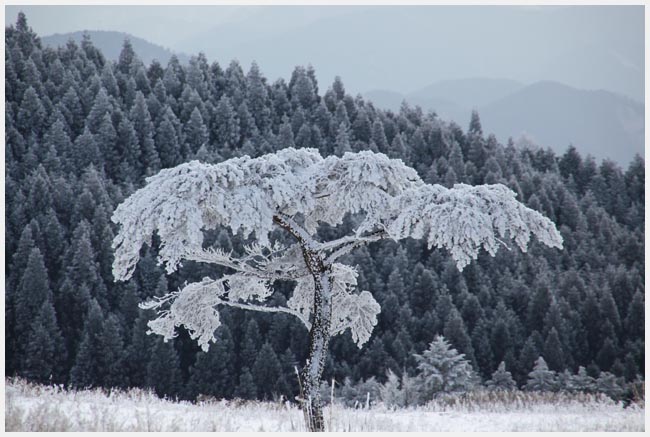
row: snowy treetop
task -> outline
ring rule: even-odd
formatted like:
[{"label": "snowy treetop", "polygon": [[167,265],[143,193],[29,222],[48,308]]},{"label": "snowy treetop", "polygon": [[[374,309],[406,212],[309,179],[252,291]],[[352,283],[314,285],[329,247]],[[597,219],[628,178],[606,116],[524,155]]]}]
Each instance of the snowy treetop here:
[{"label": "snowy treetop", "polygon": [[366,213],[365,219],[355,232],[359,236],[368,231],[384,230],[393,239],[412,238],[427,238],[429,245],[448,249],[461,269],[476,257],[481,246],[493,255],[498,247],[498,238],[512,238],[523,251],[532,233],[548,246],[561,247],[562,239],[551,221],[516,201],[514,193],[503,185],[470,186],[459,184],[452,189],[424,184],[413,169],[382,154],[366,151],[322,158],[315,149],[298,149],[289,148],[253,159],[248,157],[234,158],[215,165],[193,161],[161,172],[147,179],[147,185],[136,192],[117,208],[112,218],[114,222],[122,225],[113,245],[115,249],[114,277],[122,280],[129,279],[138,260],[139,249],[157,232],[162,242],[159,261],[166,264],[168,273],[174,271],[180,261],[190,253],[202,247],[204,230],[225,226],[235,233],[241,230],[245,237],[253,233],[261,245],[269,245],[269,233],[274,230],[273,216],[279,213],[289,216],[302,215],[304,227],[311,235],[315,234],[319,223],[340,224],[347,213]]},{"label": "snowy treetop", "polygon": [[[316,285],[302,254],[304,250],[317,253],[329,273],[332,301],[331,332],[335,334],[350,329],[354,341],[361,347],[369,338],[381,309],[369,291],[356,292],[356,269],[336,262],[338,258],[363,244],[385,238],[397,240],[409,237],[427,239],[429,247],[447,248],[460,270],[476,257],[482,247],[493,256],[504,239],[512,239],[524,251],[532,233],[548,246],[561,247],[562,238],[551,221],[517,201],[514,193],[503,185],[471,186],[460,184],[451,189],[424,183],[413,169],[382,154],[366,151],[322,158],[316,150],[288,148],[259,158],[240,157],[214,165],[192,161],[161,172],[147,179],[147,184],[124,201],[113,214],[112,220],[122,226],[113,243],[115,250],[113,273],[116,280],[126,280],[132,276],[142,244],[150,244],[154,232],[160,237],[159,262],[166,265],[167,273],[174,272],[183,259],[222,265],[235,272],[216,280],[207,278],[147,304],[149,308],[169,308],[159,311],[159,318],[149,323],[152,331],[171,339],[177,326],[184,325],[206,350],[220,321],[215,307],[224,305],[269,312],[284,312],[297,316],[309,329]],[[218,248],[203,248],[204,231],[224,227],[246,236],[254,234],[257,242],[246,248],[246,254],[238,258]],[[331,241],[319,242],[315,237],[319,224],[340,225],[347,213],[361,218],[352,235]],[[296,286],[285,307],[272,307],[263,304],[272,293],[272,283],[278,279],[294,281]],[[277,241],[270,241],[270,233],[280,226],[292,233],[299,243],[286,247]]]}]

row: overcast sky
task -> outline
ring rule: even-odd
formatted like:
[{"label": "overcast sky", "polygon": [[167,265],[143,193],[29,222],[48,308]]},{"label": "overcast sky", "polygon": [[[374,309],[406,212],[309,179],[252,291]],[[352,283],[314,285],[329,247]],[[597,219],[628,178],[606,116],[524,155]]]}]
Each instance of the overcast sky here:
[{"label": "overcast sky", "polygon": [[644,25],[643,6],[566,7],[462,6],[324,6],[320,7],[296,6],[5,6],[5,25],[14,23],[19,10],[24,11],[32,28],[41,36],[83,30],[112,30],[129,33],[178,52],[193,54],[203,51],[210,61],[217,60],[223,65],[237,57],[246,70],[254,59],[271,82],[279,77],[288,78],[295,65],[313,64],[324,89],[329,86],[335,75],[342,76],[347,87],[354,92],[383,89],[406,93],[440,80],[474,77],[504,78],[529,83],[541,80],[554,80],[585,89],[608,89],[643,101],[644,61]]}]

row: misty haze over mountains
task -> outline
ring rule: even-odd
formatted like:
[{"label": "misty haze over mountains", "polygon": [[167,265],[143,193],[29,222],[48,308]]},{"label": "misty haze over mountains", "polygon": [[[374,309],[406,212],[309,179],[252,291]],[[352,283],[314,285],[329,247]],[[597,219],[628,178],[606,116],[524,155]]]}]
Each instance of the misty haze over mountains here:
[{"label": "misty haze over mountains", "polygon": [[[124,19],[113,12],[117,7],[33,7],[20,7],[30,15],[33,28],[43,34],[58,21],[58,31],[91,28],[118,29],[163,45],[178,53],[205,53],[209,60],[225,65],[232,59],[238,59],[246,70],[256,60],[269,82],[288,75],[295,65],[314,65],[323,92],[340,75],[349,92],[363,94],[379,107],[397,108],[403,99],[466,126],[472,108],[478,109],[486,132],[494,132],[501,142],[524,133],[540,145],[562,152],[570,144],[598,158],[608,157],[626,164],[636,152],[643,153],[644,46],[643,33],[643,6],[521,7],[499,6],[319,7],[155,7],[154,19],[139,19],[153,8],[133,7]],[[134,44],[137,52],[145,61],[152,58],[148,49]],[[18,8],[7,7],[7,19],[12,20]],[[43,17],[54,13],[63,14],[55,20],[44,21]],[[111,19],[102,21],[97,18],[99,10]],[[93,37],[93,42],[107,53],[112,53]],[[558,100],[546,98],[545,89]],[[158,54],[159,59],[165,64],[165,54]],[[54,44],[46,37],[45,44]]]}]

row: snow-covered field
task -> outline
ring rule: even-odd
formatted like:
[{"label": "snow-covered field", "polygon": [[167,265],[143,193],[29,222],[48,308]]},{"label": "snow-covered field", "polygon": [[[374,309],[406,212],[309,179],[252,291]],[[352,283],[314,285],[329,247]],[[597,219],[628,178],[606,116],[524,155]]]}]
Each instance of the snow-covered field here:
[{"label": "snow-covered field", "polygon": [[[99,391],[66,392],[56,388],[36,386],[15,380],[6,380],[5,431],[304,431],[303,416],[297,407],[276,403],[213,402],[196,405],[190,403],[165,401],[142,391],[106,394]],[[379,406],[367,410],[346,408],[336,405],[331,409],[327,405],[325,412],[328,430],[339,431],[644,431],[644,408],[638,405],[626,408],[606,399],[582,398],[563,399],[558,396],[538,396],[522,395],[496,402],[473,402],[433,403],[417,409],[390,410]]]}]

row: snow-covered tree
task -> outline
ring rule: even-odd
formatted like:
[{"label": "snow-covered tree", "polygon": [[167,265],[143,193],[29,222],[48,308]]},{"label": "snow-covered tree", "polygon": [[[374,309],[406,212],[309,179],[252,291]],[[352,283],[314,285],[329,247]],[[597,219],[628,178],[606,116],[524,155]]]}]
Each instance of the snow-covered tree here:
[{"label": "snow-covered tree", "polygon": [[469,390],[474,386],[475,378],[471,365],[465,358],[464,354],[460,353],[449,344],[443,336],[437,335],[426,350],[420,355],[415,353],[415,357],[418,363],[419,375],[422,381],[426,399],[431,399],[431,397],[437,393],[450,393]]},{"label": "snow-covered tree", "polygon": [[528,380],[525,386],[527,390],[536,391],[554,391],[556,388],[556,372],[549,369],[544,359],[540,356],[535,363],[533,370],[528,375]]},{"label": "snow-covered tree", "polygon": [[579,366],[577,374],[571,376],[569,383],[569,389],[572,391],[588,392],[592,392],[595,387],[595,383],[594,378],[591,377],[583,366]]},{"label": "snow-covered tree", "polygon": [[383,403],[389,407],[398,407],[402,408],[417,405],[420,398],[419,378],[410,376],[404,371],[401,377],[397,376],[390,368],[387,372],[387,381],[379,387],[379,395]]},{"label": "snow-covered tree", "polygon": [[597,392],[598,391],[604,393],[614,399],[617,399],[624,391],[619,382],[617,377],[613,374],[609,372],[600,372],[595,382]]},{"label": "snow-covered tree", "polygon": [[503,391],[515,390],[517,387],[516,383],[512,377],[512,374],[506,370],[505,362],[501,361],[496,371],[492,375],[491,379],[486,383],[489,389],[494,390],[505,390]]},{"label": "snow-covered tree", "polygon": [[[194,161],[161,171],[147,180],[147,185],[134,193],[116,209],[112,220],[122,226],[114,241],[115,255],[113,274],[117,280],[127,280],[132,276],[142,244],[151,244],[152,233],[156,232],[160,239],[159,261],[172,274],[184,259],[228,267],[230,272],[219,278],[206,278],[148,303],[142,307],[159,309],[159,317],[149,323],[150,330],[169,339],[175,337],[175,327],[183,325],[206,351],[220,323],[218,306],[228,306],[266,312],[282,312],[297,317],[310,332],[309,354],[301,376],[309,429],[324,430],[320,397],[318,392],[330,338],[349,329],[355,343],[360,347],[370,338],[380,307],[369,291],[356,292],[357,270],[338,261],[341,257],[362,246],[383,239],[426,238],[429,247],[447,248],[460,270],[477,257],[481,247],[493,256],[505,239],[512,239],[524,252],[531,234],[550,247],[562,247],[562,238],[551,221],[517,201],[513,192],[503,185],[470,186],[459,184],[450,189],[424,183],[414,170],[401,161],[367,151],[323,158],[316,149],[286,149],[254,159],[244,156],[211,165]],[[203,248],[203,231],[228,226],[232,232],[257,238],[240,257],[217,247]],[[320,224],[340,225],[349,213],[357,226],[350,235],[328,241],[319,241],[316,234]],[[295,282],[293,293],[284,306],[271,306],[268,299],[273,293],[273,283],[278,280]],[[284,230],[295,242],[288,245],[270,235],[276,229]]]}]

